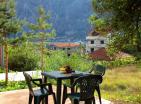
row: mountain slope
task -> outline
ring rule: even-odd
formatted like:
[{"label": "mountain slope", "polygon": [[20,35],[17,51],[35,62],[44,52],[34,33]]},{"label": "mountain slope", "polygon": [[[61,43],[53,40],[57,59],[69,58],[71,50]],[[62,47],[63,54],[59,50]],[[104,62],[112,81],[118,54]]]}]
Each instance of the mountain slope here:
[{"label": "mountain slope", "polygon": [[16,2],[17,16],[22,19],[26,19],[31,22],[35,22],[36,17],[38,16],[37,9],[41,4],[45,9],[51,13],[51,22],[53,23],[53,27],[55,28],[57,32],[57,36],[60,37],[64,37],[64,39],[70,38],[70,40],[75,40],[73,39],[81,40],[85,40],[85,37],[87,33],[90,29],[90,25],[88,23],[88,18],[92,13],[91,0],[16,0]]}]

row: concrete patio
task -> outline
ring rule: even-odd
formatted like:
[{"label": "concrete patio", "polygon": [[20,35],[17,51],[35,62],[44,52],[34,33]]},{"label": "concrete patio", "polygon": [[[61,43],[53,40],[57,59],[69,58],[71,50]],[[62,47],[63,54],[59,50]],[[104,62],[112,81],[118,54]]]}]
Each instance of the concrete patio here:
[{"label": "concrete patio", "polygon": [[[0,104],[28,104],[28,93],[29,95],[28,89],[22,89],[20,90],[16,90],[4,92],[0,92]],[[25,79],[22,72],[18,72],[16,73],[9,73],[9,81],[18,81],[25,80]],[[41,71],[29,71],[26,73],[29,73],[32,77],[36,77],[39,76],[41,77],[41,75],[40,75]],[[104,99],[103,99],[102,100],[102,104],[114,104],[109,101]],[[49,96],[49,104],[54,104],[53,101],[52,96]],[[4,80],[5,76],[4,72],[3,74],[0,74],[0,79],[3,80]],[[71,104],[71,103],[69,99],[67,99],[66,104]],[[99,104],[99,100],[97,98],[96,100],[96,104]],[[53,89],[56,93],[55,89],[56,91],[56,88],[57,87],[53,86]],[[83,104],[83,102],[80,103]]]},{"label": "concrete patio", "polygon": [[[0,92],[0,104],[28,104],[28,89],[23,89],[21,90],[17,90],[4,92]],[[106,100],[102,99],[102,104],[113,104],[111,102]],[[52,96],[49,96],[49,104],[54,104],[53,101]],[[67,98],[66,104],[71,104],[70,100],[68,99]],[[96,99],[96,104],[100,104],[98,102],[98,99]],[[80,103],[83,104],[83,102]]]}]

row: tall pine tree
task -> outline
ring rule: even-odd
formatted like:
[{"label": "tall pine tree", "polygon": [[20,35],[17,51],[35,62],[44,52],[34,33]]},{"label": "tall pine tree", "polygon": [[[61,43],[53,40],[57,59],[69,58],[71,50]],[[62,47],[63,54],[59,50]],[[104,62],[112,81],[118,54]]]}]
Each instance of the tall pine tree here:
[{"label": "tall pine tree", "polygon": [[39,16],[36,21],[36,23],[31,23],[29,24],[29,28],[32,30],[30,34],[33,39],[36,39],[34,40],[39,41],[40,45],[39,43],[40,48],[38,49],[40,49],[41,57],[40,61],[41,67],[42,72],[44,69],[44,61],[45,63],[44,57],[46,45],[47,43],[46,44],[47,39],[55,36],[55,31],[52,27],[52,24],[50,23],[49,22],[50,15],[46,13],[46,12],[42,6],[40,6],[38,10]]},{"label": "tall pine tree", "polygon": [[113,42],[116,47],[121,49],[126,47],[129,45],[131,45],[136,48],[137,51],[141,51],[141,14],[141,1],[139,0],[93,0],[93,4],[94,10],[95,15],[91,16],[90,21],[91,19],[91,23],[94,24],[95,28],[96,29],[103,32],[110,32],[114,34],[116,36],[113,41],[116,41],[114,42]]},{"label": "tall pine tree", "polygon": [[0,2],[0,43],[4,46],[5,54],[5,82],[7,85],[8,81],[8,46],[10,38],[8,37],[11,35],[15,35],[19,30],[20,32],[21,26],[21,24],[20,19],[19,21],[16,17],[15,7],[15,3],[14,0],[3,0],[1,1]]}]

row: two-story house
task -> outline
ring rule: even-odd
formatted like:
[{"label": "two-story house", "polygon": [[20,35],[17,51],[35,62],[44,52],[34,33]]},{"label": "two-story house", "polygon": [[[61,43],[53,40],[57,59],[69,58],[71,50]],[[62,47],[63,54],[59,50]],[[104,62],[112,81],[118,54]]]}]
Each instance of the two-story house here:
[{"label": "two-story house", "polygon": [[107,47],[106,46],[106,45],[108,42],[108,38],[105,36],[100,35],[98,32],[94,31],[90,32],[86,38],[86,52],[89,53],[93,52],[101,48]]}]

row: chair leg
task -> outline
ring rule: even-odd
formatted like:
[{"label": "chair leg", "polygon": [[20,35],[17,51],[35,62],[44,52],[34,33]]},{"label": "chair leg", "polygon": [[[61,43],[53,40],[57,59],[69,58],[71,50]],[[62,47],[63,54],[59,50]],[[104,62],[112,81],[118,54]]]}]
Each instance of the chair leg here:
[{"label": "chair leg", "polygon": [[74,99],[72,103],[73,104],[79,104],[79,101],[76,99]]},{"label": "chair leg", "polygon": [[100,89],[99,84],[96,88],[96,90],[98,94],[100,104],[102,104],[101,97]]},{"label": "chair leg", "polygon": [[39,97],[35,97],[34,95],[34,104],[40,104],[41,100],[41,98]]},{"label": "chair leg", "polygon": [[85,104],[92,104],[93,102],[93,100],[87,100],[86,99]]},{"label": "chair leg", "polygon": [[28,104],[32,104],[32,101],[33,97],[30,93],[29,96],[29,100]]},{"label": "chair leg", "polygon": [[62,104],[66,104],[65,103],[67,96],[67,87],[65,85],[64,88],[63,93]]},{"label": "chair leg", "polygon": [[65,101],[63,98],[62,103],[63,104],[65,104],[66,99]]},{"label": "chair leg", "polygon": [[92,103],[95,104],[96,104],[95,99],[95,98],[94,96]]},{"label": "chair leg", "polygon": [[62,103],[63,104],[65,104],[66,100],[66,98],[63,98]]},{"label": "chair leg", "polygon": [[54,104],[57,104],[55,93],[53,93],[52,96],[53,96]]},{"label": "chair leg", "polygon": [[45,97],[45,104],[48,104],[48,97],[49,96]]}]

